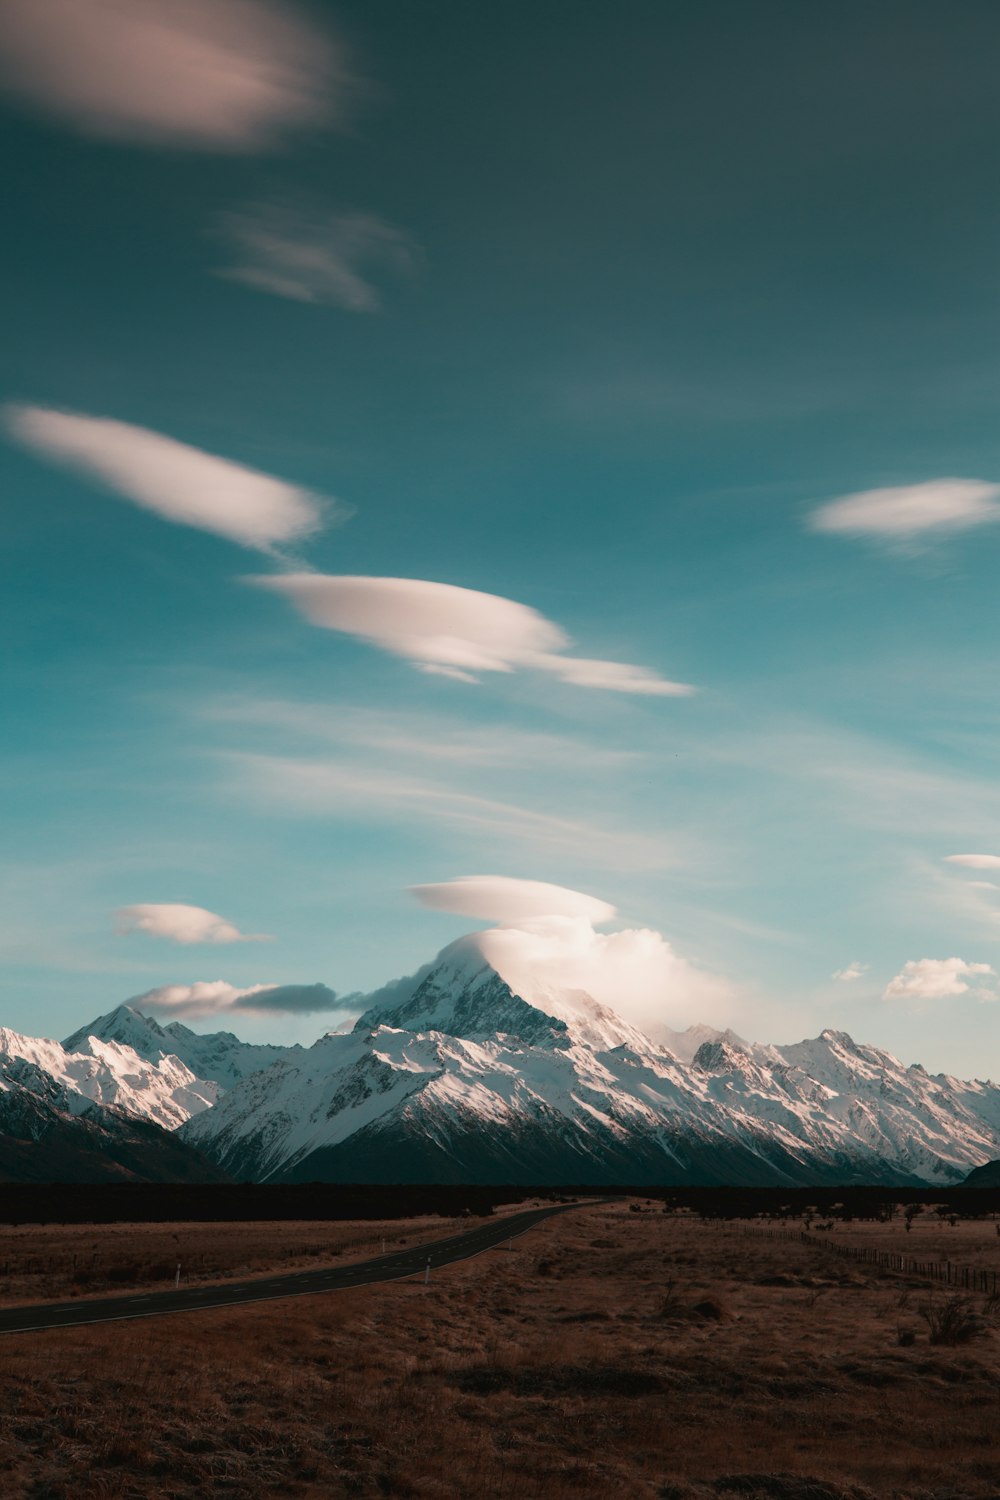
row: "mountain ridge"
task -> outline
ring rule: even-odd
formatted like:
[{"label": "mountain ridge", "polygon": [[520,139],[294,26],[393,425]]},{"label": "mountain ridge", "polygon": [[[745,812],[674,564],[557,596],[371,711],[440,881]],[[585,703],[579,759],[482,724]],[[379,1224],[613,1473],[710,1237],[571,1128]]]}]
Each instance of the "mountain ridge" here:
[{"label": "mountain ridge", "polygon": [[790,1046],[762,1045],[699,1023],[656,1042],[586,992],[547,981],[517,986],[493,963],[487,935],[473,934],[451,944],[413,976],[376,991],[351,1031],[329,1033],[309,1047],[245,1043],[228,1031],[200,1034],[176,1020],[165,1025],[125,1003],[58,1043],[0,1032],[7,1092],[22,1088],[72,1116],[108,1106],[171,1125],[177,1144],[192,1147],[230,1177],[259,1182],[372,1181],[648,1183],[686,1185],[950,1184],[1000,1153],[1000,1087],[931,1074],[831,1028]]},{"label": "mountain ridge", "polygon": [[723,1183],[897,1182],[901,1185],[957,1181],[1000,1147],[1000,1088],[937,1077],[832,1030],[785,1048],[748,1043],[733,1033],[698,1027],[676,1034],[677,1050],[649,1038],[580,991],[524,997],[486,960],[475,935],[451,945],[411,983],[387,987],[347,1034],[330,1034],[301,1055],[231,1090],[214,1108],[183,1125],[181,1134],[238,1177],[269,1181],[342,1180],[508,1180],[518,1164],[525,1181]]}]

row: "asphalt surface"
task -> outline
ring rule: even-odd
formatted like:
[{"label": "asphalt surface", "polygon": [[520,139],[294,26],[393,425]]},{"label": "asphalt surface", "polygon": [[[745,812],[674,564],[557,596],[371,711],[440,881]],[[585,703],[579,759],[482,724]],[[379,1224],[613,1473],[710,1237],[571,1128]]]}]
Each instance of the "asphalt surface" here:
[{"label": "asphalt surface", "polygon": [[549,1217],[609,1200],[587,1201],[527,1211],[487,1221],[461,1234],[412,1246],[379,1257],[342,1266],[239,1282],[224,1282],[194,1287],[185,1285],[166,1291],[88,1300],[23,1305],[0,1310],[0,1334],[37,1331],[227,1307],[333,1291],[426,1275],[429,1263],[431,1280],[435,1270],[501,1246]]}]

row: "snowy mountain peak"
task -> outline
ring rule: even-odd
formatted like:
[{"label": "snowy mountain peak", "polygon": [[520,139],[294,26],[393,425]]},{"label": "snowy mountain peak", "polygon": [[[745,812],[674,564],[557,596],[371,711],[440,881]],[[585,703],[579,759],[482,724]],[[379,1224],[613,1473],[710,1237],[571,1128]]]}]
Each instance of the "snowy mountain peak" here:
[{"label": "snowy mountain peak", "polygon": [[565,1040],[566,1022],[537,1008],[516,995],[486,959],[473,936],[451,944],[410,993],[397,1002],[392,998],[369,1008],[356,1023],[355,1032],[367,1033],[382,1025],[414,1032],[434,1031],[474,1040],[503,1034],[527,1045],[548,1045]]},{"label": "snowy mountain peak", "polygon": [[494,964],[489,932],[467,935],[448,946],[430,967],[416,976],[416,984],[402,984],[380,994],[378,1002],[361,1015],[354,1029],[365,1034],[381,1024],[411,1031],[435,1031],[475,1041],[502,1036],[526,1046],[564,1047],[577,1044],[601,1052],[625,1045],[645,1052],[651,1045],[646,1037],[611,1010],[580,989],[564,988],[550,982],[514,985]]},{"label": "snowy mountain peak", "polygon": [[119,1005],[105,1015],[100,1016],[65,1039],[62,1045],[69,1052],[76,1051],[91,1036],[103,1041],[120,1043],[132,1048],[150,1062],[164,1052],[165,1031],[153,1018],[147,1017],[127,1003]]},{"label": "snowy mountain peak", "polygon": [[44,1076],[60,1093],[58,1107],[80,1116],[95,1104],[124,1110],[127,1114],[151,1120],[168,1129],[176,1128],[194,1114],[214,1105],[220,1093],[217,1083],[199,1078],[176,1057],[165,1053],[151,1061],[120,1041],[109,1041],[87,1034],[72,1051],[54,1040],[28,1037],[0,1028],[0,1060],[8,1078],[16,1078],[26,1088],[32,1083],[27,1068]]},{"label": "snowy mountain peak", "polygon": [[67,1052],[87,1051],[92,1041],[120,1044],[131,1049],[148,1062],[159,1066],[165,1058],[179,1061],[198,1079],[227,1089],[250,1074],[301,1052],[301,1045],[284,1046],[246,1043],[230,1032],[199,1034],[176,1020],[164,1027],[129,1004],[123,1004],[71,1035],[63,1044]]}]

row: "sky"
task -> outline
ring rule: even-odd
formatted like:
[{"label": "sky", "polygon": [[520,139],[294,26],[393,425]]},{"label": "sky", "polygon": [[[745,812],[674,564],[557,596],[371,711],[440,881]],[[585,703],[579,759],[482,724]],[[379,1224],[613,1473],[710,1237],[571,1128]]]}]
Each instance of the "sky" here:
[{"label": "sky", "polygon": [[308,1041],[352,1011],[349,997],[414,971],[457,935],[488,922],[546,936],[577,981],[592,960],[606,991],[643,965],[643,1021],[730,1025],[751,1039],[788,1042],[831,1026],[938,1070],[1000,1077],[1000,779],[997,639],[1000,550],[1000,111],[997,5],[716,0],[534,1],[394,0],[0,0],[4,333],[0,346],[0,503],[4,543],[0,915],[4,1025],[56,1037],[132,996],[256,1039]]}]

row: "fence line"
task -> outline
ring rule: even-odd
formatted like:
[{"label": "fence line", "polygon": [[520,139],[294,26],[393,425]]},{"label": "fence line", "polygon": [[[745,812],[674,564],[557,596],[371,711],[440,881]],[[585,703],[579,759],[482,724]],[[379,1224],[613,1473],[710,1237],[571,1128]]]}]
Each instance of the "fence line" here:
[{"label": "fence line", "polygon": [[843,1245],[803,1231],[746,1226],[741,1231],[746,1237],[785,1240],[827,1250],[842,1258],[891,1272],[916,1275],[962,1290],[977,1291],[996,1296],[998,1292],[998,1272],[979,1267],[962,1266],[949,1261],[920,1261],[896,1252],[882,1250],[874,1247]]}]

